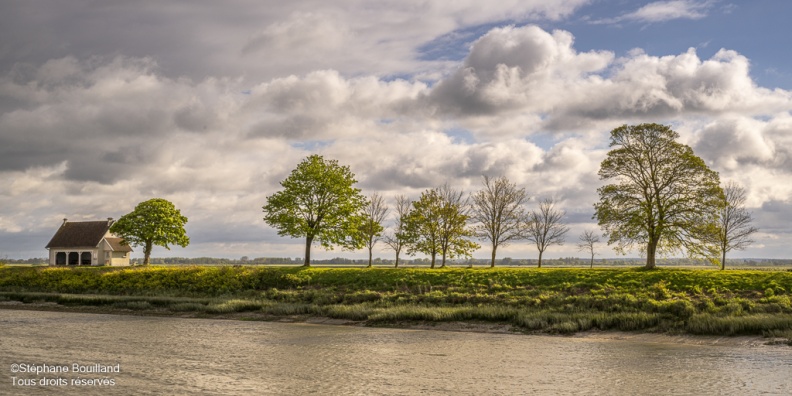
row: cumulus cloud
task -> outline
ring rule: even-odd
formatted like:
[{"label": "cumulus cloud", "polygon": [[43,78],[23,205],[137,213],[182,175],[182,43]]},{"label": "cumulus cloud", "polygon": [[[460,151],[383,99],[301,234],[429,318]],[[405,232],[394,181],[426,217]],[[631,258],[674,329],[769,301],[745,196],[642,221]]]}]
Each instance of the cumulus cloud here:
[{"label": "cumulus cloud", "polygon": [[[682,136],[725,179],[734,179],[749,188],[749,205],[753,208],[791,200],[792,183],[780,183],[778,177],[789,179],[792,138],[792,98],[788,91],[758,87],[750,77],[747,57],[726,49],[702,60],[694,50],[668,56],[652,56],[637,50],[617,58],[610,50],[577,51],[572,33],[529,25],[495,27],[471,43],[467,57],[436,82],[381,77],[377,71],[361,74],[307,62],[312,70],[297,70],[264,79],[172,76],[159,58],[122,56],[102,57],[65,56],[36,63],[19,63],[0,77],[0,184],[0,240],[11,240],[10,234],[23,234],[45,239],[62,218],[87,219],[122,216],[141,201],[155,196],[170,199],[189,217],[188,230],[193,242],[189,255],[299,256],[301,241],[280,238],[262,222],[261,206],[300,160],[315,152],[350,166],[365,193],[404,194],[416,199],[422,190],[446,183],[470,193],[480,187],[481,175],[506,176],[536,198],[557,197],[577,229],[588,228],[596,195],[598,166],[607,151],[607,132],[622,123],[651,122],[672,123]],[[315,43],[314,36],[327,36],[323,46],[345,48],[358,38],[361,26],[344,24],[349,15],[340,12],[318,26],[314,15],[289,11],[285,20],[264,22],[235,49],[255,58],[273,51],[295,54]],[[520,14],[559,18],[584,2],[569,1],[556,8],[529,1]],[[459,5],[456,26],[502,15],[494,8],[484,18]],[[410,24],[400,3],[393,9],[377,9],[368,12],[393,14],[392,24]],[[447,15],[449,6],[429,2],[412,5]],[[532,253],[529,246],[512,247],[508,254],[525,258]],[[315,48],[303,53],[306,58],[322,52]],[[182,255],[178,250],[159,254]]]},{"label": "cumulus cloud", "polygon": [[569,32],[558,30],[549,33],[536,26],[515,27],[495,28],[473,43],[470,52],[457,72],[439,83],[432,93],[431,99],[440,111],[460,115],[471,115],[501,113],[528,107],[535,112],[543,113],[549,111],[560,100],[555,98],[559,91],[554,91],[569,83],[596,78],[592,74],[605,68],[613,58],[613,54],[608,51],[579,53],[572,48],[573,37]]}]

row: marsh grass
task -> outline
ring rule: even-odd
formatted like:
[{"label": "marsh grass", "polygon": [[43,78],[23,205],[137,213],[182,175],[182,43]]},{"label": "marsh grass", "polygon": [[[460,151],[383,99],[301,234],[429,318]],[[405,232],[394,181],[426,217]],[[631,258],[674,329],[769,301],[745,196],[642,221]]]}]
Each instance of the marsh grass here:
[{"label": "marsh grass", "polygon": [[687,323],[687,331],[693,334],[745,335],[756,334],[765,334],[769,332],[785,332],[792,331],[792,315],[786,314],[776,315],[765,314],[738,316],[729,316],[721,317],[707,313],[692,316]]},{"label": "marsh grass", "polygon": [[511,324],[522,330],[565,334],[595,329],[725,335],[752,334],[788,334],[792,329],[792,271],[714,271],[667,269],[650,271],[639,269],[391,269],[260,267],[190,267],[97,268],[0,267],[0,301],[51,302],[68,306],[95,306],[142,311],[193,312],[210,315],[243,312],[255,312],[273,316],[320,316],[379,324],[397,324],[401,322],[429,322],[474,321]]}]

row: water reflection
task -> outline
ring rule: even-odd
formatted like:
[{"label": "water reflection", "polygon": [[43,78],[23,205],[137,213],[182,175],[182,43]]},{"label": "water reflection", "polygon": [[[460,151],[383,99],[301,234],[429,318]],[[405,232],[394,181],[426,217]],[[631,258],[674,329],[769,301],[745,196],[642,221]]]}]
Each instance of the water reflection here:
[{"label": "water reflection", "polygon": [[[59,394],[304,394],[308,393],[365,395],[376,394],[641,394],[792,394],[789,374],[792,370],[792,347],[719,346],[559,337],[406,330],[294,324],[0,310],[0,365],[7,375],[0,378],[0,394],[21,390],[12,386],[8,368],[14,363],[48,364],[97,363],[120,363],[122,369],[113,388],[59,388]],[[20,394],[52,394],[53,388],[39,387],[26,389]]]}]

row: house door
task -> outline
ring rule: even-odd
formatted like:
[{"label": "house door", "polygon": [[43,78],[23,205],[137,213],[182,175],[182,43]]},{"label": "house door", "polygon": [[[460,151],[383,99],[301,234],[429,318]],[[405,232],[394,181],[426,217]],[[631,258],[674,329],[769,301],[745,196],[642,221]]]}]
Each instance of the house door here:
[{"label": "house door", "polygon": [[68,256],[68,264],[71,265],[75,265],[79,264],[79,254],[76,252],[70,252]]}]

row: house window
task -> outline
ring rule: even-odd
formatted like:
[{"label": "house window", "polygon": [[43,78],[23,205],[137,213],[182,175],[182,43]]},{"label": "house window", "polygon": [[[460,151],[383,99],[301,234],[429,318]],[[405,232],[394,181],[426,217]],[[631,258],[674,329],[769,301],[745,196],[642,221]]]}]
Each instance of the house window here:
[{"label": "house window", "polygon": [[82,252],[81,255],[81,260],[80,264],[83,265],[91,265],[91,253],[89,252]]},{"label": "house window", "polygon": [[55,260],[55,264],[58,265],[65,265],[66,263],[66,253],[64,252],[57,252],[56,255]]},{"label": "house window", "polygon": [[68,256],[68,264],[71,265],[77,265],[79,262],[79,254],[76,252],[70,252]]}]

